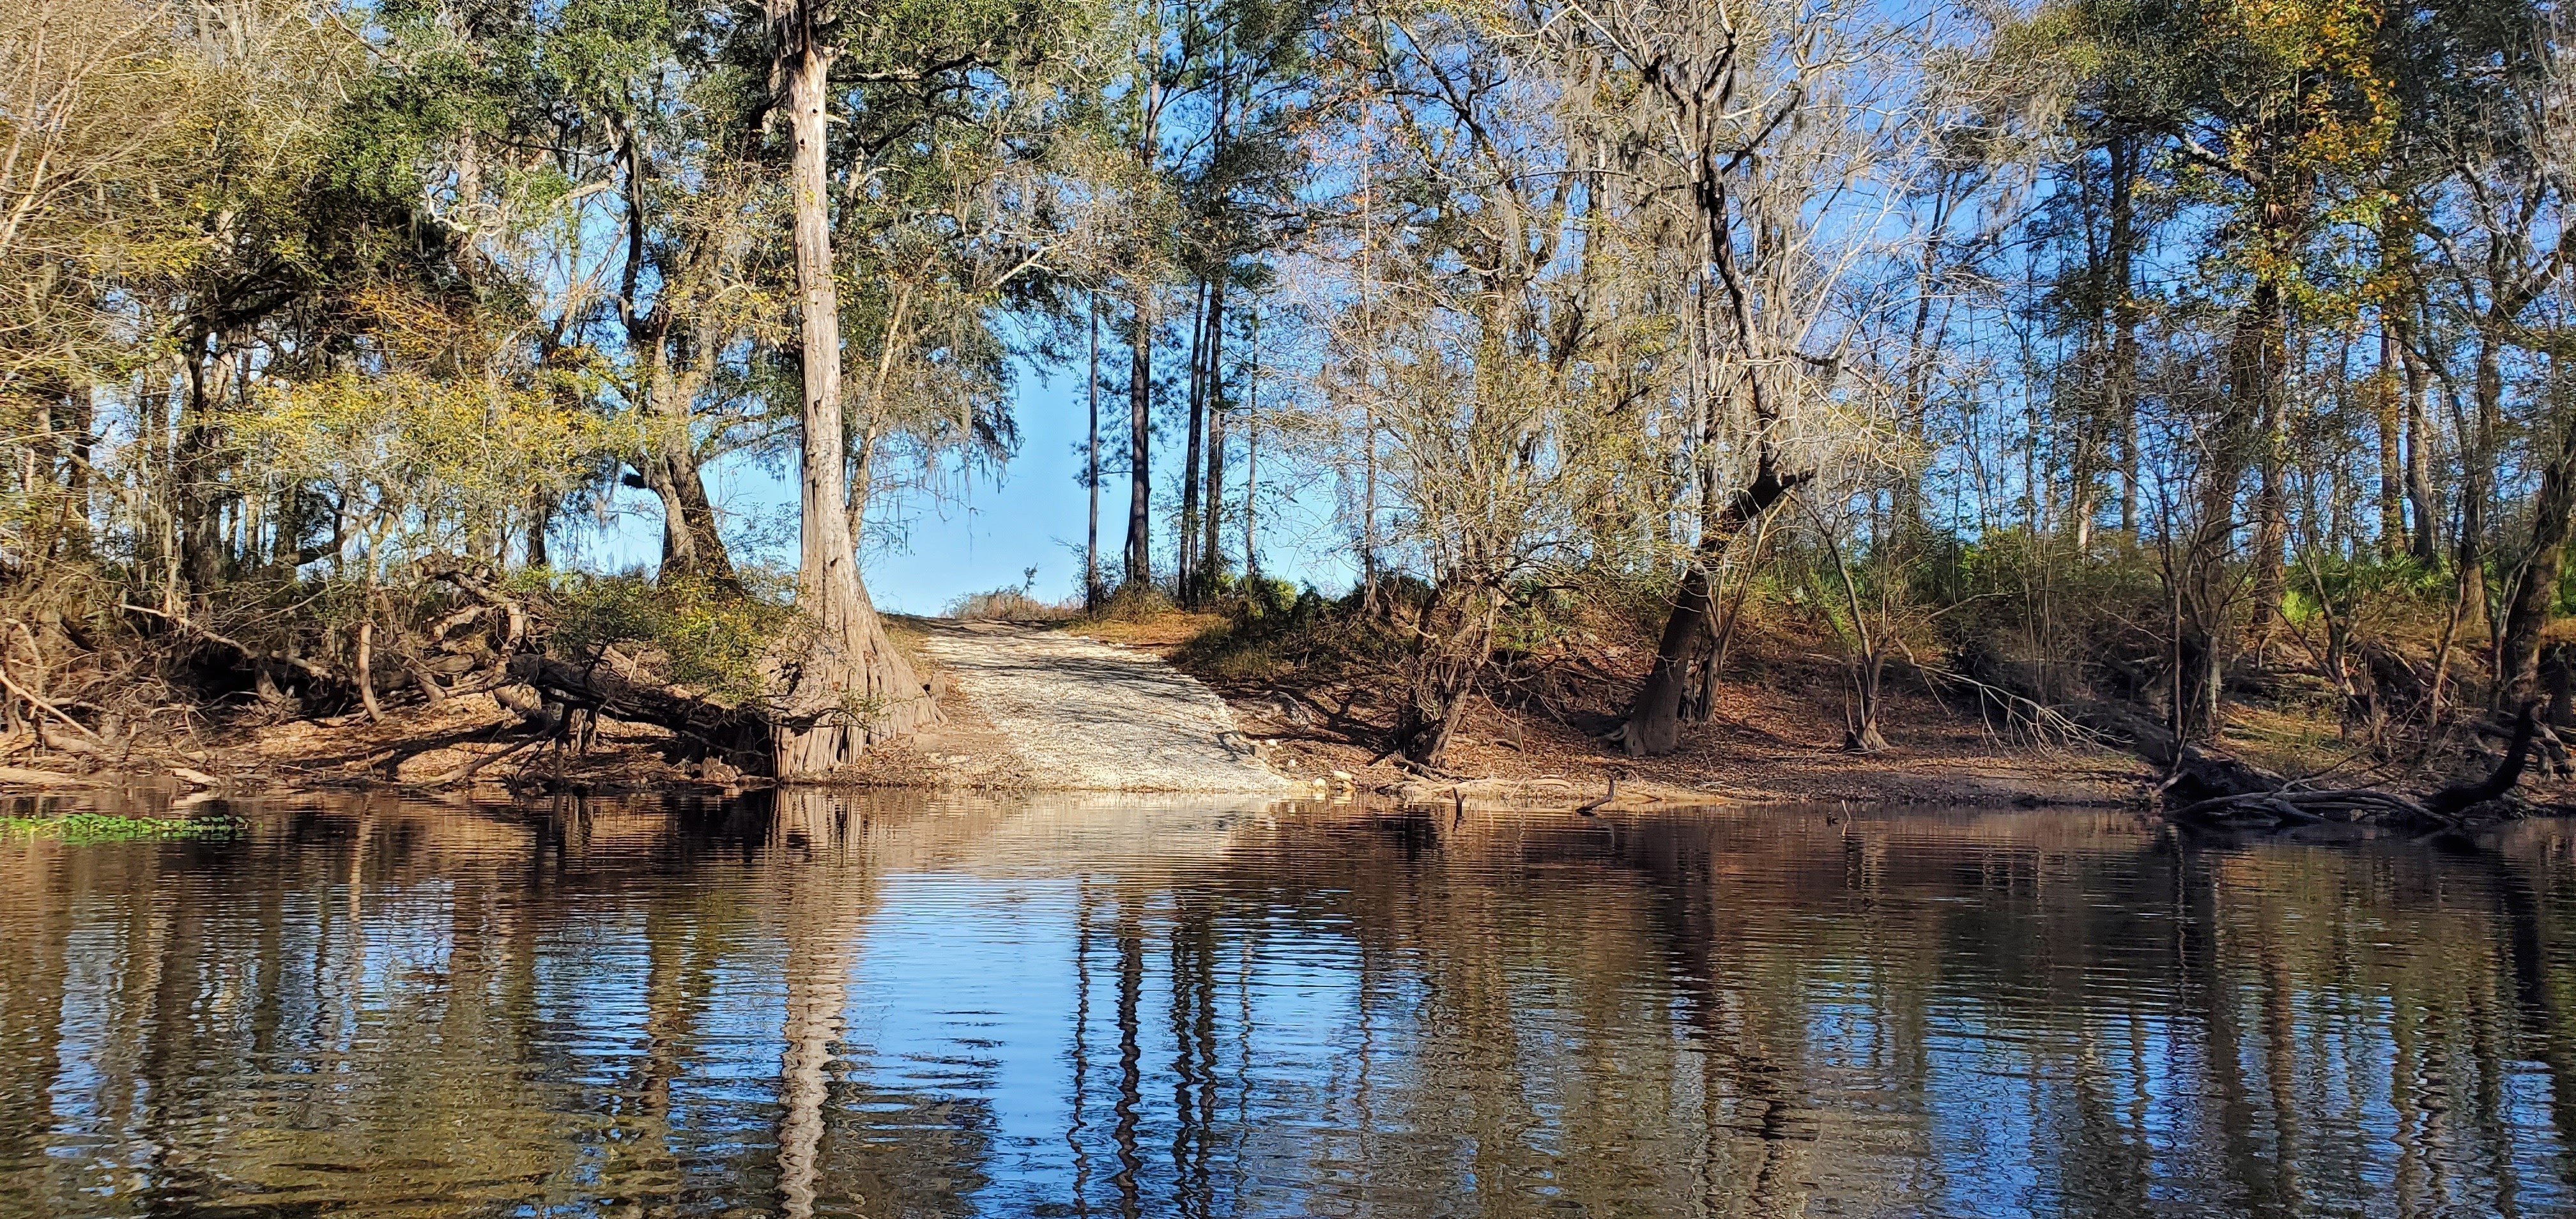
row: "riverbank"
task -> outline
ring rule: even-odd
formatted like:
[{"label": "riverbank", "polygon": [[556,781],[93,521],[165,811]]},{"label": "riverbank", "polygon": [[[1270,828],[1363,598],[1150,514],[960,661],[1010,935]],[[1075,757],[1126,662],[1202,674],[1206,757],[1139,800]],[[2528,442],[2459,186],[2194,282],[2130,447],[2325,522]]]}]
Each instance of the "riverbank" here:
[{"label": "riverbank", "polygon": [[[917,736],[881,745],[840,778],[855,786],[997,791],[1257,792],[1456,805],[1549,807],[1866,802],[1967,805],[2111,805],[2139,801],[2154,779],[2137,759],[2076,740],[2034,741],[1986,721],[1974,699],[1947,697],[1925,683],[1890,680],[1880,724],[1890,748],[1866,755],[1841,749],[1842,666],[1789,638],[1744,638],[1712,715],[1672,756],[1632,759],[1605,741],[1642,658],[1615,640],[1549,657],[1512,706],[1479,693],[1439,771],[1408,767],[1385,750],[1396,674],[1383,663],[1345,657],[1332,664],[1255,664],[1208,641],[1225,636],[1223,617],[1164,611],[1125,619],[1030,624],[891,618],[898,643],[947,686],[944,723]],[[146,777],[199,793],[361,787],[438,791],[505,788],[605,793],[737,789],[747,781],[723,763],[690,761],[667,731],[607,719],[564,742],[532,736],[504,692],[465,693],[387,716],[203,720],[180,748],[122,757],[20,751],[0,760],[0,789],[61,790]],[[2248,707],[2231,750],[2313,766],[2314,726]]]},{"label": "riverbank", "polygon": [[2106,805],[2137,801],[2153,778],[2134,757],[2078,743],[2016,739],[1976,716],[1974,705],[1942,700],[1926,690],[1890,689],[1881,726],[1890,748],[1868,755],[1842,750],[1838,664],[1759,638],[1744,650],[1739,679],[1723,683],[1715,714],[1672,755],[1635,759],[1603,740],[1633,686],[1620,670],[1640,660],[1616,642],[1562,658],[1547,693],[1516,707],[1473,696],[1439,773],[1410,768],[1388,754],[1383,742],[1394,717],[1395,672],[1367,663],[1263,671],[1205,643],[1226,624],[1221,616],[1170,612],[1130,621],[1087,621],[1063,629],[1154,653],[1204,682],[1224,697],[1245,733],[1263,743],[1265,760],[1294,781],[1436,803],[1574,805],[1889,803],[1967,805]]},{"label": "riverbank", "polygon": [[[916,664],[946,688],[940,724],[879,746],[837,777],[851,786],[1013,791],[1288,794],[1289,780],[1261,763],[1262,747],[1240,731],[1226,702],[1151,652],[1065,632],[996,623],[895,619],[895,633]],[[41,766],[0,767],[0,787],[59,790],[145,779],[229,794],[280,788],[380,787],[421,791],[503,788],[613,792],[739,788],[749,781],[723,762],[690,760],[667,730],[603,717],[593,724],[577,719],[568,741],[531,731],[521,710],[534,695],[505,689],[455,695],[378,719],[361,713],[330,717],[264,719],[252,710],[198,734],[181,749],[46,758]]]}]

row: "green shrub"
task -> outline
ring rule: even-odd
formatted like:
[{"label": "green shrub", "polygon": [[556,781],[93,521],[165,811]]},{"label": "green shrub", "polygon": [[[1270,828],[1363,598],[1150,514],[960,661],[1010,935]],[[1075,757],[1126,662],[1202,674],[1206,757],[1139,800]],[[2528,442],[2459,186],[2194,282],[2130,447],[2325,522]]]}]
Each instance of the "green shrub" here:
[{"label": "green shrub", "polygon": [[587,663],[612,648],[656,659],[669,681],[721,700],[743,701],[758,696],[763,686],[762,659],[797,626],[799,615],[785,597],[792,584],[769,573],[749,573],[740,587],[690,576],[658,581],[633,573],[610,576],[538,572],[528,573],[549,628],[548,651],[564,659]]}]

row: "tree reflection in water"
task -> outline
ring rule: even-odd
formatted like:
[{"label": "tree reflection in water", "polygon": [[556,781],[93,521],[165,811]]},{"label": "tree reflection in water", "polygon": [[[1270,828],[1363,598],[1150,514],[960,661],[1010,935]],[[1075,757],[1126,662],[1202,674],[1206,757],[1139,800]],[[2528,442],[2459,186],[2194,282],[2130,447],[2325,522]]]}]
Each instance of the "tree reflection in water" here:
[{"label": "tree reflection in water", "polygon": [[257,810],[239,842],[0,845],[0,1213],[129,1214],[234,1206],[249,1212],[974,1215],[2066,1213],[2070,1215],[2566,1213],[2576,1112],[2571,1070],[2570,837],[2538,822],[2478,844],[2209,849],[2121,814],[1681,813],[1627,819],[1406,817],[1339,810],[795,795],[734,803],[451,807],[366,798]]}]

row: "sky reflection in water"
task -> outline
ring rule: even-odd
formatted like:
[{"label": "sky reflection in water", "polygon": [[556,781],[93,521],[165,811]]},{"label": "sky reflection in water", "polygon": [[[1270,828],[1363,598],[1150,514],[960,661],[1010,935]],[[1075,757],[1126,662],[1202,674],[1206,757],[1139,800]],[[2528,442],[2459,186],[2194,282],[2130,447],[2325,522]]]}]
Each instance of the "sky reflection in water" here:
[{"label": "sky reflection in water", "polygon": [[732,805],[601,803],[471,809],[374,798],[256,809],[242,841],[98,844],[0,840],[0,1213],[819,1215],[2569,1214],[2576,970],[2564,931],[2576,894],[2566,830],[2535,822],[2473,846],[2204,848],[2122,813],[1701,812],[1590,820],[1553,816],[1415,820],[1338,808],[802,796]]}]

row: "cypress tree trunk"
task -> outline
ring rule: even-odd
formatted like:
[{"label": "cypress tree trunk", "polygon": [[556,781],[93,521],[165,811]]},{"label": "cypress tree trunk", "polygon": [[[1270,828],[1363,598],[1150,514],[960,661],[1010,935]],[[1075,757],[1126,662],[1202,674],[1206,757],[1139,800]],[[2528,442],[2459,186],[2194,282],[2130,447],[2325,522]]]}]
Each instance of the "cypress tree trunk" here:
[{"label": "cypress tree trunk", "polygon": [[929,690],[892,646],[861,582],[849,530],[845,424],[842,413],[839,318],[829,227],[825,135],[826,76],[832,55],[821,40],[819,0],[768,0],[774,79],[784,87],[781,105],[792,139],[795,264],[800,315],[803,394],[799,603],[810,621],[801,654],[788,666],[773,735],[775,775],[782,779],[816,778],[853,759],[868,745],[937,720]]}]

